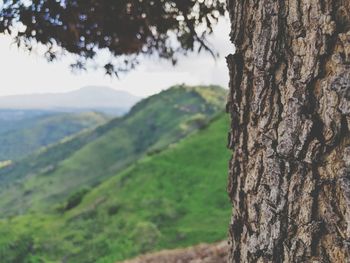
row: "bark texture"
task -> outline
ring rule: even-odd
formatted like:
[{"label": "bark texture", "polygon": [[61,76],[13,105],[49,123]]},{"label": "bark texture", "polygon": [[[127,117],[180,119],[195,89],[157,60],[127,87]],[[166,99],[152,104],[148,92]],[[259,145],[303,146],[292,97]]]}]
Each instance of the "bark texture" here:
[{"label": "bark texture", "polygon": [[232,120],[229,136],[229,146],[233,151],[230,167],[228,191],[233,205],[232,221],[230,225],[230,239],[231,243],[230,262],[350,262],[350,139],[349,135],[350,119],[350,0],[227,0],[232,24],[231,38],[236,47],[236,53],[227,57],[230,73],[230,92],[227,108]]}]

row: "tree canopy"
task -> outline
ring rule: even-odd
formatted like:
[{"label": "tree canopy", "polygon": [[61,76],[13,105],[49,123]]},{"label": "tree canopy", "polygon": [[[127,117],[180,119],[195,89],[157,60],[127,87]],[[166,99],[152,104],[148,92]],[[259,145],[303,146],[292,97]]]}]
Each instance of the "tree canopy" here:
[{"label": "tree canopy", "polygon": [[73,67],[84,69],[89,61],[94,59],[100,49],[107,49],[111,54],[111,61],[104,65],[107,74],[111,74],[131,69],[136,65],[140,55],[156,55],[162,58],[171,60],[174,64],[180,54],[186,54],[190,51],[197,51],[206,50],[214,54],[205,37],[212,32],[213,27],[225,10],[225,1],[219,0],[85,0],[4,0],[0,8],[0,32],[12,35],[18,45],[30,50],[39,43],[44,44],[46,51],[47,60],[52,60],[68,52],[77,56],[77,61]]}]

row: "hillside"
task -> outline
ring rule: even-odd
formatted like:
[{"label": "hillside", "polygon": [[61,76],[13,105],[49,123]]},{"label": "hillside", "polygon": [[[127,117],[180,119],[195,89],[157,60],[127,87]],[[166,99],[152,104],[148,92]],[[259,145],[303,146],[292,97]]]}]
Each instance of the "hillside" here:
[{"label": "hillside", "polygon": [[[17,111],[7,111],[7,115],[11,120],[5,118],[6,112],[1,113],[3,117],[0,121],[1,130],[0,131],[0,161],[13,160],[18,160],[40,149],[41,148],[58,142],[64,138],[70,136],[83,130],[96,127],[103,124],[109,120],[110,118],[102,114],[94,112],[72,113],[36,112],[24,113],[22,114]],[[18,118],[16,121],[16,112]]]},{"label": "hillside", "polygon": [[178,141],[199,128],[203,127],[212,117],[222,110],[226,94],[225,90],[216,86],[202,87],[195,87],[177,86],[143,100],[134,106],[128,114],[121,118],[115,119],[105,125],[101,132],[97,132],[98,136],[82,135],[93,139],[85,144],[86,140],[80,140],[79,136],[40,153],[34,158],[29,158],[4,169],[0,169],[0,209],[2,217],[6,216],[25,213],[29,210],[34,211],[45,210],[58,202],[62,202],[66,198],[82,188],[95,186],[135,161],[147,153],[157,153],[172,143]]},{"label": "hillside", "polygon": [[54,113],[56,112],[41,110],[30,110],[10,109],[0,109],[0,133],[3,133],[10,130],[14,130],[22,127],[28,124],[28,120],[34,119],[39,117],[42,116],[49,115]]},{"label": "hillside", "polygon": [[88,86],[74,91],[63,93],[32,94],[24,95],[16,95],[0,97],[0,109],[25,109],[65,111],[97,111],[115,114],[121,114],[127,112],[134,104],[141,99],[127,92],[113,89],[108,87]]},{"label": "hillside", "polygon": [[231,209],[225,191],[229,153],[225,148],[228,125],[227,117],[220,115],[209,126],[158,153],[150,154],[92,189],[82,189],[55,208],[57,212],[45,213],[32,213],[0,221],[0,256],[4,262],[23,262],[30,259],[34,262],[61,262],[108,263],[133,257],[142,253],[166,249],[184,247],[204,242],[210,243],[225,239]]}]

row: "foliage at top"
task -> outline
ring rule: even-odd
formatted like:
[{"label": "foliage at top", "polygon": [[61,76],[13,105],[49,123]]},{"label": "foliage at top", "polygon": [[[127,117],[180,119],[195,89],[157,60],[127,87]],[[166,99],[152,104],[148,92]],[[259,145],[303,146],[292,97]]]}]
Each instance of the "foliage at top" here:
[{"label": "foliage at top", "polygon": [[96,57],[98,50],[107,49],[115,59],[104,65],[107,74],[112,74],[131,69],[136,65],[140,55],[145,54],[150,55],[155,54],[161,58],[168,59],[175,63],[179,55],[195,50],[199,51],[203,49],[212,52],[206,40],[206,36],[212,32],[212,28],[225,10],[225,0],[172,0],[168,1],[162,0],[155,1],[137,0],[69,0],[4,0],[2,7],[0,4],[0,33],[4,32],[15,37],[17,44],[30,50],[40,42],[46,46],[46,56],[48,60],[53,60],[67,52],[77,55],[78,59],[74,67],[81,69],[86,68],[87,63]]}]

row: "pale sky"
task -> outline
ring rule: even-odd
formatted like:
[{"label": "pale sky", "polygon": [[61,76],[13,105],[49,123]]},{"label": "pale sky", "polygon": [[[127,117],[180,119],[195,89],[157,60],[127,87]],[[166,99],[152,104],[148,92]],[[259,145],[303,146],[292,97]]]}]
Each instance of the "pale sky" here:
[{"label": "pale sky", "polygon": [[216,61],[207,53],[193,54],[180,60],[174,68],[169,62],[149,59],[143,59],[140,64],[136,69],[118,78],[113,78],[106,76],[102,70],[95,70],[91,69],[86,72],[76,73],[72,73],[69,64],[73,61],[71,57],[66,57],[59,61],[48,63],[44,58],[37,54],[30,54],[18,49],[16,45],[11,45],[12,39],[0,34],[0,96],[7,95],[41,93],[65,92],[92,85],[101,86],[107,86],[121,90],[125,90],[138,96],[144,97],[156,93],[173,85],[183,83],[191,85],[206,84],[217,84],[227,87],[228,83],[228,72],[225,60],[225,56],[235,51],[229,40],[229,23],[226,19],[222,19],[215,29],[214,35],[210,37],[210,42],[216,49],[221,56]]}]

